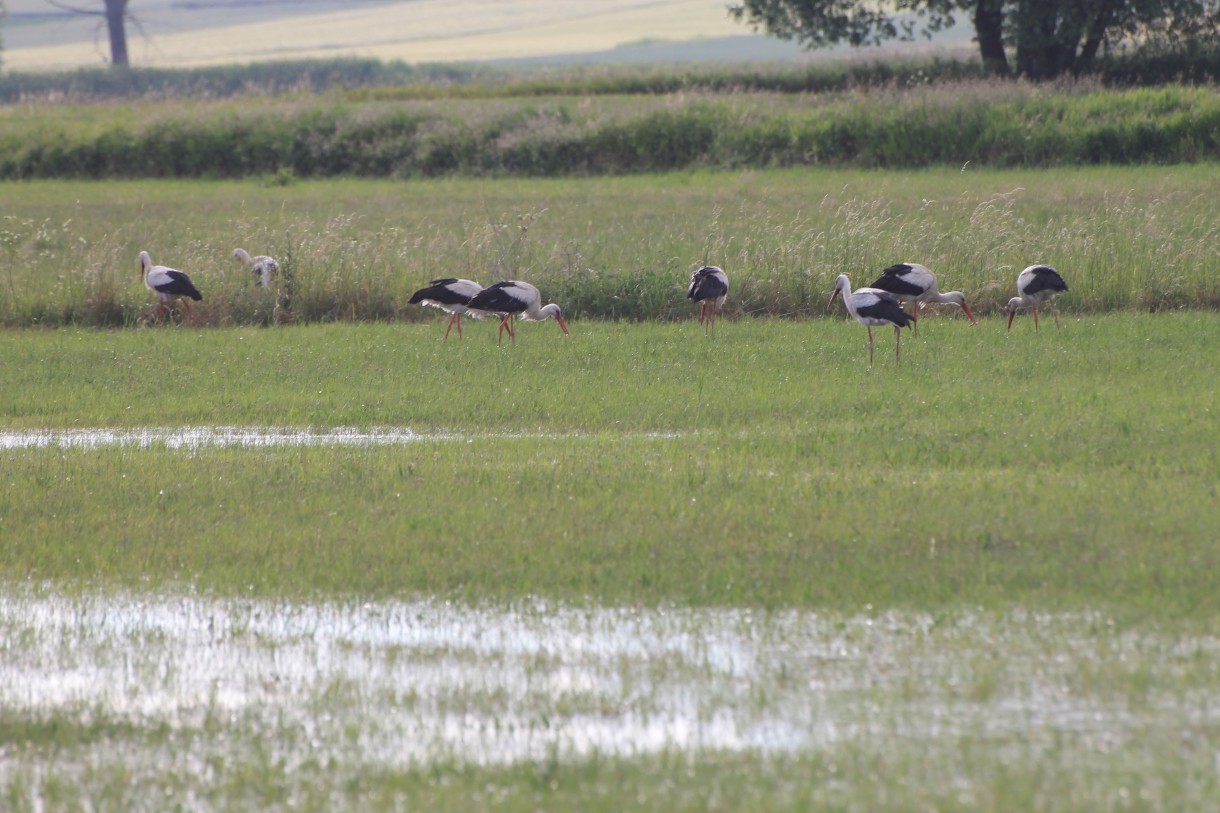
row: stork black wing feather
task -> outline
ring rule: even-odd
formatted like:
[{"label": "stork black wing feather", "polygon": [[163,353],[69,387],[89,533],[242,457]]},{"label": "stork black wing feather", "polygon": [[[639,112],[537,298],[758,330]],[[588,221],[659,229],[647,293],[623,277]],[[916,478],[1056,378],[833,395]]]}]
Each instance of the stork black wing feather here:
[{"label": "stork black wing feather", "polygon": [[900,263],[883,270],[882,275],[868,287],[879,289],[894,294],[913,296],[917,296],[924,293],[924,289],[909,282],[905,278],[912,270],[912,266],[905,263]]},{"label": "stork black wing feather", "polygon": [[196,301],[202,300],[202,295],[194,285],[186,274],[180,271],[169,270],[164,273],[170,278],[169,282],[154,286],[158,292],[177,296],[184,296]]}]

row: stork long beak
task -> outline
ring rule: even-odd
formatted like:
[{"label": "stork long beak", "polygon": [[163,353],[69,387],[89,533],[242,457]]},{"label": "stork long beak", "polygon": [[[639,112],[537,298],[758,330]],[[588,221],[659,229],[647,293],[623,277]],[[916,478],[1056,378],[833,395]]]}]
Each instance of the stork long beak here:
[{"label": "stork long beak", "polygon": [[836,287],[828,303],[828,307],[830,307],[838,296],[839,294],[839,288]]},{"label": "stork long beak", "polygon": [[1008,323],[1008,331],[1011,332],[1011,327],[1013,320],[1016,311],[1014,310],[1010,312]]},{"label": "stork long beak", "polygon": [[565,320],[560,316],[555,316],[556,321],[563,331],[566,336],[570,337],[570,332],[568,328]]},{"label": "stork long beak", "polygon": [[976,325],[977,321],[965,303],[960,306],[970,320],[972,325]]}]

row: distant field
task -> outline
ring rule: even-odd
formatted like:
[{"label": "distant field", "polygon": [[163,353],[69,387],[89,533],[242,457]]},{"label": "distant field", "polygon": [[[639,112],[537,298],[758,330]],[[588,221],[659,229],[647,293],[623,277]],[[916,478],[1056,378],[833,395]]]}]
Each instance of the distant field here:
[{"label": "distant field", "polygon": [[[141,19],[146,38],[133,25],[129,33],[132,65],[182,67],[306,57],[357,56],[413,62],[442,62],[529,58],[547,55],[601,52],[644,42],[670,42],[680,45],[694,41],[750,35],[750,28],[728,19],[725,0],[611,0],[594,4],[560,0],[416,0],[412,2],[337,2],[249,4],[197,3],[188,8],[162,1],[133,3],[131,11]],[[95,42],[96,19],[30,17],[55,11],[45,3],[27,0],[7,3],[15,24],[5,32],[4,64],[14,70],[57,69],[96,65],[107,59],[105,36]],[[759,36],[757,40],[770,44],[775,55],[791,56],[794,48]],[[726,57],[723,45],[709,49],[703,59],[718,60]],[[665,54],[651,54],[664,61]]]}]

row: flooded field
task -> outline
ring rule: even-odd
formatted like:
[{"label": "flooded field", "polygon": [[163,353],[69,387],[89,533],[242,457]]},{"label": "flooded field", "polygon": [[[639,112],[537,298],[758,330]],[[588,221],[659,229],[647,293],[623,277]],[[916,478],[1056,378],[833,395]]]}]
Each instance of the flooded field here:
[{"label": "flooded field", "polygon": [[[649,610],[545,605],[481,608],[425,600],[368,604],[310,604],[181,596],[73,595],[12,585],[0,594],[0,704],[8,720],[66,720],[95,732],[57,755],[55,771],[114,763],[134,773],[251,754],[288,764],[333,765],[351,772],[445,763],[492,765],[539,759],[579,760],[595,754],[632,757],[663,752],[833,753],[844,747],[880,753],[916,747],[934,763],[968,741],[1035,758],[1069,749],[1081,762],[1104,761],[1167,739],[1217,771],[1220,752],[1208,738],[1220,725],[1220,636],[1188,637],[1117,631],[1103,616],[971,613],[950,619],[899,613],[830,616],[792,611],[762,614],[740,609]],[[41,763],[37,751],[10,746],[0,763],[0,785]]]}]

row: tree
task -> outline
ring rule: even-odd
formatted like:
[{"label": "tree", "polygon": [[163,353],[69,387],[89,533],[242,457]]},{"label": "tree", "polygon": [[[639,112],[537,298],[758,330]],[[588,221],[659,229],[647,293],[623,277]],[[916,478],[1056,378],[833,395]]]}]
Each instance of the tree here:
[{"label": "tree", "polygon": [[745,0],[729,9],[731,16],[780,38],[793,40],[812,48],[843,42],[856,46],[877,45],[887,40],[911,41],[918,35],[927,37],[956,23],[956,14],[971,15],[982,62],[987,71],[1006,75],[1013,72],[1008,53],[1015,54],[1015,72],[1037,80],[1089,69],[1101,49],[1126,41],[1141,42],[1153,35],[1175,40],[1220,32],[1220,0],[896,0],[889,4],[875,4],[865,0]]},{"label": "tree", "polygon": [[129,64],[128,57],[125,25],[129,16],[127,12],[128,0],[102,0],[103,5],[102,9],[81,7],[56,0],[47,0],[51,5],[76,14],[102,16],[104,20],[109,36],[112,66],[125,67]]}]

